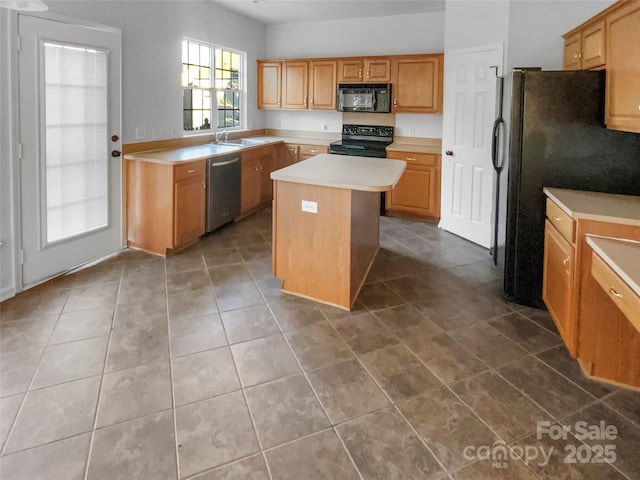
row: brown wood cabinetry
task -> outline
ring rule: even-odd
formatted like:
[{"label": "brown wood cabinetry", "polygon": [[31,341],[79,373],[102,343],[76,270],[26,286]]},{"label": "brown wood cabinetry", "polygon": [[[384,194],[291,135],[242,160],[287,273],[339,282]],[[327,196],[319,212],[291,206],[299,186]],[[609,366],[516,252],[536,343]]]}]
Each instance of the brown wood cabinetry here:
[{"label": "brown wood cabinetry", "polygon": [[545,226],[543,272],[543,298],[560,334],[567,345],[573,345],[568,349],[575,354],[575,336],[572,304],[573,284],[573,267],[575,263],[575,247],[546,219]]},{"label": "brown wood cabinetry", "polygon": [[241,153],[241,214],[244,214],[264,203],[271,200],[272,196],[272,183],[270,177],[273,161],[273,146],[267,146],[243,150]]},{"label": "brown wood cabinetry", "polygon": [[565,37],[564,50],[564,70],[596,69],[605,65],[605,22],[601,21]]},{"label": "brown wood cabinetry", "polygon": [[605,124],[611,129],[640,133],[640,48],[635,47],[640,44],[640,0],[620,0],[563,36],[564,40],[564,70],[589,69],[607,69],[606,83]]},{"label": "brown wood cabinetry", "polygon": [[356,58],[338,59],[338,83],[357,83],[362,82],[366,83],[377,82],[389,82],[391,79],[391,62],[390,58],[384,57]]},{"label": "brown wood cabinetry", "polygon": [[628,3],[608,16],[606,20],[607,36],[607,72],[605,122],[608,128],[640,133],[640,1],[636,0]]},{"label": "brown wood cabinetry", "polygon": [[287,109],[307,109],[308,89],[308,62],[304,61],[286,61],[282,63],[282,108]]},{"label": "brown wood cabinetry", "polygon": [[394,96],[393,113],[442,113],[443,77],[443,54],[422,54],[389,56],[277,60],[258,60],[258,109],[336,110],[336,88],[338,83],[392,83],[392,91]]},{"label": "brown wood cabinetry", "polygon": [[205,161],[192,162],[175,165],[130,160],[126,162],[127,188],[127,234],[128,244],[144,250],[164,255],[181,249],[195,242],[205,232],[205,214],[206,178]]},{"label": "brown wood cabinetry", "polygon": [[276,109],[281,108],[282,76],[282,63],[277,61],[273,62],[258,62],[258,109]]},{"label": "brown wood cabinetry", "polygon": [[336,78],[337,62],[334,60],[323,61],[309,61],[309,108],[316,110],[336,110]]},{"label": "brown wood cabinetry", "polygon": [[328,153],[328,147],[320,145],[308,145],[304,144],[299,146],[299,160],[297,161],[302,161],[319,154],[324,154]]},{"label": "brown wood cabinetry", "polygon": [[387,214],[391,216],[405,216],[433,221],[437,221],[440,216],[440,171],[441,155],[411,152],[391,151],[387,152],[387,158],[403,160],[407,162],[406,170],[394,188],[385,196]]},{"label": "brown wood cabinetry", "polygon": [[392,59],[392,73],[393,113],[442,113],[443,81],[443,54],[438,54],[426,55],[404,56]]}]

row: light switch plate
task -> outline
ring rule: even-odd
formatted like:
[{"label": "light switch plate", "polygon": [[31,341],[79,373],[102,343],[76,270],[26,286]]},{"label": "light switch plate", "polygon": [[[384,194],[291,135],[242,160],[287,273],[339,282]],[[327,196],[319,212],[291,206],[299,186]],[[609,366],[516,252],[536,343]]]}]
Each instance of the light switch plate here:
[{"label": "light switch plate", "polygon": [[302,200],[302,203],[301,208],[303,212],[316,213],[317,213],[318,209],[318,204],[319,203],[310,201]]}]

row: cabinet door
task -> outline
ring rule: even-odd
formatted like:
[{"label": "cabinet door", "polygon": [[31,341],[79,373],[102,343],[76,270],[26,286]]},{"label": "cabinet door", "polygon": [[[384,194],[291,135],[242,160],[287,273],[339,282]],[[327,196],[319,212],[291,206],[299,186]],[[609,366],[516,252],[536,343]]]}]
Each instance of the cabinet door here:
[{"label": "cabinet door", "polygon": [[273,151],[272,147],[263,147],[258,149],[256,155],[257,155],[260,178],[260,203],[263,203],[272,199],[272,181],[270,176],[273,166]]},{"label": "cabinet door", "polygon": [[174,182],[174,247],[178,247],[193,241],[197,240],[200,235],[204,234],[205,228],[205,181],[203,177],[192,177]]},{"label": "cabinet door", "polygon": [[393,59],[393,113],[442,113],[442,54]]},{"label": "cabinet door", "polygon": [[575,253],[574,248],[553,226],[549,221],[545,220],[543,283],[543,299],[565,343],[574,356],[576,352],[574,320],[572,306],[573,270]]},{"label": "cabinet door", "polygon": [[304,61],[288,62],[283,62],[282,83],[282,91],[283,95],[282,104],[282,108],[287,109],[307,109],[307,93],[308,71],[308,62]]},{"label": "cabinet door", "polygon": [[281,108],[281,99],[282,67],[280,62],[258,62],[258,109],[277,109]]},{"label": "cabinet door", "polygon": [[563,70],[581,70],[581,61],[580,57],[581,53],[581,32],[578,32],[573,35],[565,39],[564,46],[564,51]]},{"label": "cabinet door", "polygon": [[340,59],[338,62],[338,83],[361,82],[363,78],[363,59]]},{"label": "cabinet door", "polygon": [[364,68],[365,76],[364,80],[374,82],[389,82],[391,79],[391,63],[390,59],[364,59]]},{"label": "cabinet door", "polygon": [[632,2],[613,13],[607,18],[606,33],[607,31],[606,54],[607,63],[605,121],[608,128],[632,132],[640,133],[640,47],[640,2]]},{"label": "cabinet door", "polygon": [[605,65],[605,23],[604,20],[586,29],[582,33],[582,41],[581,64],[582,69],[592,69],[600,66]]},{"label": "cabinet door", "polygon": [[309,64],[309,98],[310,108],[316,110],[336,110],[336,97],[337,93],[336,89],[337,61],[311,61]]},{"label": "cabinet door", "polygon": [[248,152],[242,154],[241,160],[242,164],[241,171],[241,211],[243,214],[260,204],[261,194],[261,178],[260,169],[257,157]]},{"label": "cabinet door", "polygon": [[286,144],[287,157],[285,166],[287,166],[298,162],[299,160],[300,145],[294,144]]}]

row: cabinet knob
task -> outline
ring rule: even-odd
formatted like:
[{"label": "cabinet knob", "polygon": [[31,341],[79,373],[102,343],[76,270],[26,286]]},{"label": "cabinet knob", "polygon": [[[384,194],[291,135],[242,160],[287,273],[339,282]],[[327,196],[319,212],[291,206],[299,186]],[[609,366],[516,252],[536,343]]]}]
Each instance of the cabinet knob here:
[{"label": "cabinet knob", "polygon": [[409,161],[414,161],[416,160],[415,157],[406,157],[406,160]]},{"label": "cabinet knob", "polygon": [[361,78],[362,78],[362,69],[359,69],[358,77]]},{"label": "cabinet knob", "polygon": [[397,98],[394,98],[393,107],[396,108],[397,106]]},{"label": "cabinet knob", "polygon": [[119,157],[121,156],[121,152],[117,150],[114,150],[111,152],[111,156],[115,158]]},{"label": "cabinet knob", "polygon": [[195,171],[195,169],[192,169],[188,170],[188,173],[194,173]]},{"label": "cabinet knob", "polygon": [[555,221],[560,222],[562,219],[561,218],[557,216],[553,216],[552,219]]},{"label": "cabinet knob", "polygon": [[446,156],[453,156],[454,154],[455,153],[451,150],[446,150],[445,153]]}]

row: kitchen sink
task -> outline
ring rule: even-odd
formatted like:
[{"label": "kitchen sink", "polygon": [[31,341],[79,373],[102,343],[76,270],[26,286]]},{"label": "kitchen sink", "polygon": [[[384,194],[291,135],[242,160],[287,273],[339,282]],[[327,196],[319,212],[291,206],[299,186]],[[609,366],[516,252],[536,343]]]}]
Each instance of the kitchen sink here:
[{"label": "kitchen sink", "polygon": [[219,145],[240,146],[252,146],[267,143],[267,140],[254,139],[250,138],[243,138],[239,139],[220,142],[216,143]]}]

